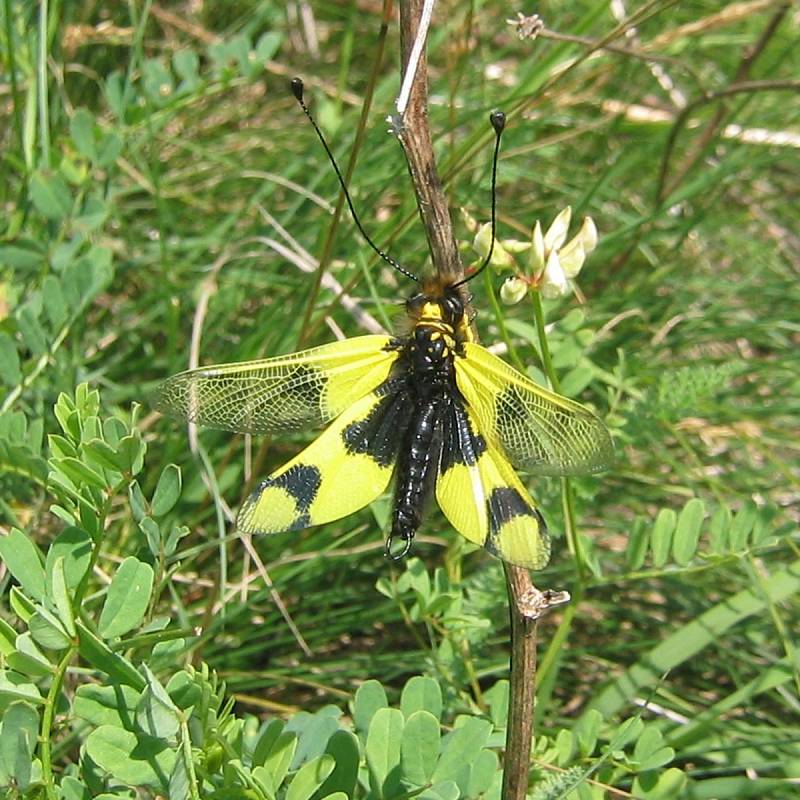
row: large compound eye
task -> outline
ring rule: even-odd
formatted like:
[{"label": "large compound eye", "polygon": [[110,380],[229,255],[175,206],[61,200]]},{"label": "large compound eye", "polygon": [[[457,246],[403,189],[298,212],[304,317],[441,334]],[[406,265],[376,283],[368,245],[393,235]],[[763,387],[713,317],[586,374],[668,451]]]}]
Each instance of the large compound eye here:
[{"label": "large compound eye", "polygon": [[443,298],[442,303],[443,312],[447,319],[451,324],[459,321],[464,312],[463,304],[460,297],[455,293],[449,293]]}]

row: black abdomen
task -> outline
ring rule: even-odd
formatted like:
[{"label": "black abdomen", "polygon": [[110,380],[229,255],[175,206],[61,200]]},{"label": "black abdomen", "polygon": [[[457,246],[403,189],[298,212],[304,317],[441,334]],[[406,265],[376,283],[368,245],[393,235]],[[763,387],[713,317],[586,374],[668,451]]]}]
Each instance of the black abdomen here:
[{"label": "black abdomen", "polygon": [[[408,391],[413,398],[413,409],[398,457],[392,525],[387,550],[392,557],[398,559],[406,555],[414,536],[422,521],[424,511],[431,497],[436,480],[443,441],[444,423],[452,394],[455,390],[452,357],[440,335],[425,326],[414,329],[407,351]],[[403,549],[395,554],[390,551],[391,541],[396,538],[403,540]]]}]

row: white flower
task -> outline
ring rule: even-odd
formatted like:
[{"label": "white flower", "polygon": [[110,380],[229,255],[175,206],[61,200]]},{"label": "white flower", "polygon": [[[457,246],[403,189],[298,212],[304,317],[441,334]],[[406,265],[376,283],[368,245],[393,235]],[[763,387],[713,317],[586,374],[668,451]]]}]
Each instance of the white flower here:
[{"label": "white flower", "polygon": [[567,207],[558,214],[544,235],[538,220],[532,232],[529,265],[532,276],[538,280],[544,298],[553,299],[565,295],[570,291],[570,281],[578,276],[587,256],[597,245],[597,231],[593,220],[589,217],[585,218],[580,230],[570,241],[565,244],[571,217],[571,208]]},{"label": "white flower", "polygon": [[[585,217],[579,231],[571,240],[566,241],[571,221],[571,206],[560,211],[545,233],[539,221],[533,226],[530,242],[513,239],[495,240],[490,264],[498,269],[513,269],[516,275],[506,280],[501,289],[501,299],[508,304],[518,303],[527,291],[539,289],[545,298],[554,299],[568,294],[571,289],[571,282],[577,277],[585,262],[587,255],[595,249],[598,239],[597,229],[591,217]],[[491,227],[489,223],[479,226],[475,220],[463,212],[468,229],[475,234],[472,247],[483,259],[488,255],[491,244]],[[527,270],[518,266],[513,255],[528,252]]]},{"label": "white flower", "polygon": [[555,299],[561,296],[566,295],[569,291],[569,282],[568,277],[562,265],[557,251],[553,250],[549,254],[542,277],[540,288],[543,297],[547,299]]}]

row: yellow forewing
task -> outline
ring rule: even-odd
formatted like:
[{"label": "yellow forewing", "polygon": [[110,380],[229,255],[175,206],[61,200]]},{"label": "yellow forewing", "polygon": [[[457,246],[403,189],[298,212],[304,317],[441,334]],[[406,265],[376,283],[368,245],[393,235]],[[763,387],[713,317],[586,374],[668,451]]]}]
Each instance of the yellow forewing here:
[{"label": "yellow forewing", "polygon": [[[395,452],[390,459],[380,458],[370,452],[356,452],[347,442],[347,432],[368,418],[382,400],[377,394],[371,393],[356,402],[336,419],[311,445],[261,483],[241,507],[237,520],[239,530],[249,533],[274,533],[299,529],[332,521],[353,513],[371,502],[386,489],[393,471]],[[362,450],[371,450],[368,443]]]},{"label": "yellow forewing", "polygon": [[203,425],[243,433],[268,433],[293,430],[320,425],[332,420],[358,400],[371,392],[386,379],[397,356],[397,349],[387,349],[392,341],[389,336],[369,335],[339,341],[293,354],[255,361],[204,367],[172,376],[159,387],[154,401],[162,412]]},{"label": "yellow forewing", "polygon": [[[459,463],[452,463],[442,471],[436,485],[437,502],[450,523],[468,540],[487,549],[509,563],[532,569],[541,569],[548,563],[550,552],[550,543],[541,515],[536,511],[533,501],[501,451],[489,444],[470,464],[466,458]],[[478,433],[474,416],[467,411],[467,421],[473,433]]]},{"label": "yellow forewing", "polygon": [[613,447],[608,431],[603,422],[584,406],[538,385],[476,343],[468,342],[463,345],[464,353],[455,359],[456,380],[460,390],[476,418],[479,429],[490,443],[499,444],[514,465],[542,474],[567,475],[591,473],[604,468],[613,456]]}]

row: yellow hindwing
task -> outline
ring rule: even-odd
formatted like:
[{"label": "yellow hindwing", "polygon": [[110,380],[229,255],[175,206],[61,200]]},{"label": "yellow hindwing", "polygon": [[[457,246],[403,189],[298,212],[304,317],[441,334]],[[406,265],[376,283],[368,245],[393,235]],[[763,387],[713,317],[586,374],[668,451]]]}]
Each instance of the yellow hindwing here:
[{"label": "yellow hindwing", "polygon": [[475,416],[468,410],[458,408],[451,436],[445,441],[436,491],[437,502],[450,523],[466,538],[509,563],[532,569],[541,569],[547,564],[550,554],[550,544],[545,525],[530,496],[500,449],[482,437]]},{"label": "yellow hindwing", "polygon": [[237,528],[246,533],[274,533],[299,529],[332,521],[353,513],[368,504],[385,490],[391,477],[396,459],[400,433],[393,423],[395,394],[378,390],[363,397],[345,411],[307,448],[261,483],[241,507],[237,520]]}]

